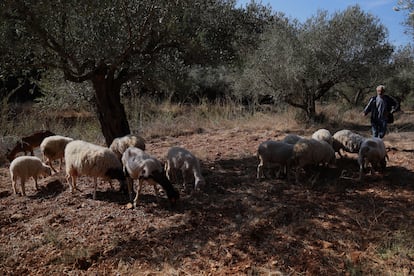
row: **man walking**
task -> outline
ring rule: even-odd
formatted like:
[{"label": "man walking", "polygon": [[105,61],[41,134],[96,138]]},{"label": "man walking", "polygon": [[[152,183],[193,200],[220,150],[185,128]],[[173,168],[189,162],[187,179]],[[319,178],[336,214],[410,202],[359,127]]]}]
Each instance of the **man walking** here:
[{"label": "man walking", "polygon": [[399,103],[393,98],[385,94],[385,86],[380,85],[376,88],[377,96],[371,97],[368,103],[363,112],[364,116],[371,112],[371,121],[372,131],[373,137],[383,138],[387,130],[387,123],[389,123],[393,113],[399,110]]}]

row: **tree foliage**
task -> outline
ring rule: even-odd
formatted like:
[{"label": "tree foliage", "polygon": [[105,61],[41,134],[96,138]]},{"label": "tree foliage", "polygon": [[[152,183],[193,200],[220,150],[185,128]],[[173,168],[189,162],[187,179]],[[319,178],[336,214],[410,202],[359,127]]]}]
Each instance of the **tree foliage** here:
[{"label": "tree foliage", "polygon": [[394,74],[386,80],[387,87],[388,93],[390,93],[401,101],[405,102],[405,106],[411,109],[414,108],[414,77],[413,79],[414,71],[414,50],[412,45],[408,45],[398,49],[393,55],[391,62],[393,68]]},{"label": "tree foliage", "polygon": [[387,41],[387,33],[385,27],[381,25],[378,19],[362,11],[359,6],[353,6],[341,12],[334,13],[330,18],[325,11],[320,11],[301,25],[296,21],[290,22],[286,19],[281,19],[264,35],[263,42],[255,53],[250,56],[248,67],[244,70],[242,78],[238,82],[238,89],[243,89],[248,95],[262,93],[273,95],[277,102],[281,102],[298,108],[304,111],[310,120],[316,117],[315,102],[332,90],[335,85],[351,82],[374,73],[377,67],[387,64],[393,48]]},{"label": "tree foliage", "polygon": [[398,0],[397,4],[394,8],[395,11],[401,11],[406,13],[406,19],[404,23],[407,28],[407,30],[411,35],[414,39],[414,1],[412,0]]},{"label": "tree foliage", "polygon": [[75,82],[90,81],[94,89],[98,116],[105,139],[108,144],[116,137],[129,133],[129,127],[120,97],[121,85],[130,80],[138,81],[142,86],[143,91],[154,92],[158,87],[155,81],[166,75],[171,76],[171,71],[195,64],[216,66],[224,62],[230,62],[238,58],[236,54],[236,45],[245,45],[250,36],[243,36],[236,32],[237,28],[249,25],[243,23],[243,10],[235,9],[235,1],[208,0],[185,1],[119,0],[87,1],[72,0],[64,1],[55,0],[51,1],[8,0],[0,2],[1,18],[0,32],[7,38],[0,43],[1,56],[3,67],[13,68],[20,64],[58,69],[62,71],[66,79]]}]

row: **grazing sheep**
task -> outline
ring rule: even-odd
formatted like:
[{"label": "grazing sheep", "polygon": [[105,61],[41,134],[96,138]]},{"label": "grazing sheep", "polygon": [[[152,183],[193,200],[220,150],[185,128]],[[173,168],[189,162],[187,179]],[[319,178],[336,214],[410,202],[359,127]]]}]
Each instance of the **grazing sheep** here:
[{"label": "grazing sheep", "polygon": [[[335,164],[335,153],[332,147],[325,141],[321,141],[313,139],[309,139],[303,138],[296,143],[293,148],[293,154],[294,164],[299,168],[304,168],[309,165],[313,165],[317,166],[321,164],[324,165]],[[299,182],[299,169],[296,172],[296,182]]]},{"label": "grazing sheep", "polygon": [[67,144],[74,140],[71,138],[58,135],[53,135],[55,136],[50,136],[45,138],[40,145],[40,148],[43,155],[43,158],[46,162],[52,169],[55,173],[56,171],[52,164],[53,160],[60,159],[59,169],[61,170],[64,156],[64,151]]},{"label": "grazing sheep", "polygon": [[55,135],[54,133],[48,130],[43,130],[45,131],[40,131],[36,132],[29,136],[24,137],[17,141],[15,147],[11,150],[8,152],[7,157],[10,162],[15,158],[16,154],[20,152],[24,152],[25,156],[29,151],[33,157],[34,153],[33,150],[37,147],[39,147],[44,138],[48,137],[49,136]]},{"label": "grazing sheep", "polygon": [[285,138],[280,141],[288,144],[292,144],[292,145],[296,143],[298,141],[304,137],[294,134],[288,134]]},{"label": "grazing sheep", "polygon": [[145,141],[142,137],[133,135],[127,135],[122,137],[114,139],[109,148],[116,154],[120,161],[121,160],[122,156],[126,149],[130,147],[135,147],[145,151],[146,146],[145,145]]},{"label": "grazing sheep", "polygon": [[[118,179],[123,186],[126,179],[123,173],[121,162],[118,159],[114,152],[105,147],[79,140],[75,140],[67,144],[64,153],[66,172],[66,179],[70,185],[70,189],[73,194],[76,189],[76,181],[78,176],[89,176],[94,178],[94,188],[93,199],[96,199],[97,180],[98,176],[102,179]],[[72,181],[69,182],[70,177]]]},{"label": "grazing sheep", "polygon": [[341,158],[343,156],[342,155],[340,151],[341,149],[347,152],[352,153],[358,153],[360,148],[361,144],[366,138],[360,135],[349,130],[340,130],[333,135],[333,141],[332,145],[336,153],[337,152]]},{"label": "grazing sheep", "polygon": [[157,197],[158,197],[158,191],[156,187],[157,182],[163,187],[171,204],[174,205],[179,198],[179,193],[174,188],[169,180],[166,176],[161,163],[154,157],[147,154],[139,148],[129,147],[124,153],[122,157],[122,162],[125,174],[129,178],[128,185],[128,189],[131,195],[134,178],[138,180],[138,187],[134,201],[134,207],[137,207],[140,192],[145,181],[152,184]]},{"label": "grazing sheep", "polygon": [[362,180],[365,167],[367,164],[371,164],[371,174],[375,170],[384,171],[386,167],[386,158],[388,158],[385,147],[384,142],[379,138],[367,138],[362,143],[358,155],[358,161],[360,168],[360,180]]},{"label": "grazing sheep", "polygon": [[276,165],[280,166],[279,171],[278,169],[277,177],[279,177],[281,169],[288,175],[289,168],[291,164],[293,155],[293,149],[294,145],[288,143],[277,141],[266,141],[261,143],[258,148],[257,155],[260,161],[257,167],[257,179],[264,178],[263,167],[272,167]]},{"label": "grazing sheep", "polygon": [[200,191],[205,184],[205,180],[201,173],[201,170],[199,161],[192,153],[185,149],[181,147],[173,147],[168,150],[167,155],[167,160],[165,166],[166,175],[170,181],[177,181],[177,176],[176,174],[179,169],[181,171],[183,179],[183,187],[185,187],[187,176],[191,174],[194,178],[194,191]]},{"label": "grazing sheep", "polygon": [[17,178],[20,177],[21,185],[22,195],[25,196],[25,181],[32,176],[35,182],[35,187],[38,191],[37,177],[41,175],[46,176],[51,175],[51,168],[42,162],[38,157],[30,156],[21,156],[16,158],[11,162],[10,167],[10,174],[11,176],[13,193],[17,195],[16,186]]},{"label": "grazing sheep", "polygon": [[325,129],[319,129],[312,134],[311,138],[317,140],[321,140],[325,141],[329,144],[332,145],[333,141],[333,139],[332,135],[329,130]]}]

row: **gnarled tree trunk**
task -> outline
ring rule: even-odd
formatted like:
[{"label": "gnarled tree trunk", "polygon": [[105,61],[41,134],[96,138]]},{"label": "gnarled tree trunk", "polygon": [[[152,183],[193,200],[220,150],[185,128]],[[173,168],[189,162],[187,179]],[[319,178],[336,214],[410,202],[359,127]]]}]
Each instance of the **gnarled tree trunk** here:
[{"label": "gnarled tree trunk", "polygon": [[113,139],[119,137],[130,134],[130,130],[125,110],[120,98],[120,91],[122,83],[119,79],[114,78],[114,73],[110,71],[104,70],[99,71],[97,70],[91,79],[95,92],[97,108],[97,113],[103,135],[108,146],[112,143]]},{"label": "gnarled tree trunk", "polygon": [[315,96],[312,92],[308,92],[306,96],[306,102],[305,109],[306,115],[309,120],[315,120],[316,116],[316,103]]}]

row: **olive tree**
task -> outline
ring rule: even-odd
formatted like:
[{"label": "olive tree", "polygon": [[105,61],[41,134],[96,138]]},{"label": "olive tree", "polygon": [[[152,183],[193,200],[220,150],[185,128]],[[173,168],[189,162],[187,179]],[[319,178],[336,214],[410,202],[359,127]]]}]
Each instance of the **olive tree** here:
[{"label": "olive tree", "polygon": [[399,12],[401,11],[406,13],[407,17],[404,23],[404,24],[407,28],[407,30],[411,35],[414,39],[414,1],[412,0],[398,0],[397,4],[394,8],[395,11]]},{"label": "olive tree", "polygon": [[412,45],[408,45],[399,48],[393,55],[391,63],[393,68],[394,74],[386,81],[387,87],[387,91],[397,98],[405,103],[405,106],[411,109],[414,107],[414,77],[413,79],[414,71],[414,49]]},{"label": "olive tree", "polygon": [[327,94],[336,85],[354,81],[362,78],[372,73],[374,68],[387,63],[393,50],[392,46],[387,42],[387,31],[377,18],[362,11],[359,6],[353,6],[341,12],[337,12],[330,16],[324,11],[320,11],[315,15],[302,24],[296,21],[291,21],[281,17],[263,37],[261,45],[250,57],[242,76],[236,83],[236,87],[248,95],[260,93],[272,95],[277,102],[290,105],[304,111],[308,119],[314,119],[316,115],[316,101]]},{"label": "olive tree", "polygon": [[[62,71],[66,80],[79,83],[90,82],[94,90],[97,114],[107,145],[115,138],[129,133],[130,129],[120,95],[122,85],[132,79],[144,82],[148,81],[149,72],[158,70],[166,61],[177,60],[181,62],[196,62],[202,54],[196,55],[195,53],[214,53],[203,57],[203,61],[215,59],[224,60],[225,48],[231,44],[231,36],[226,36],[228,30],[225,25],[218,26],[225,13],[235,7],[235,1],[227,1],[211,0],[207,1],[131,0],[118,0],[84,1],[74,0],[58,1],[0,0],[0,32],[4,39],[0,42],[1,66],[17,67],[18,65],[58,69]],[[210,17],[217,20],[205,20]]]}]

